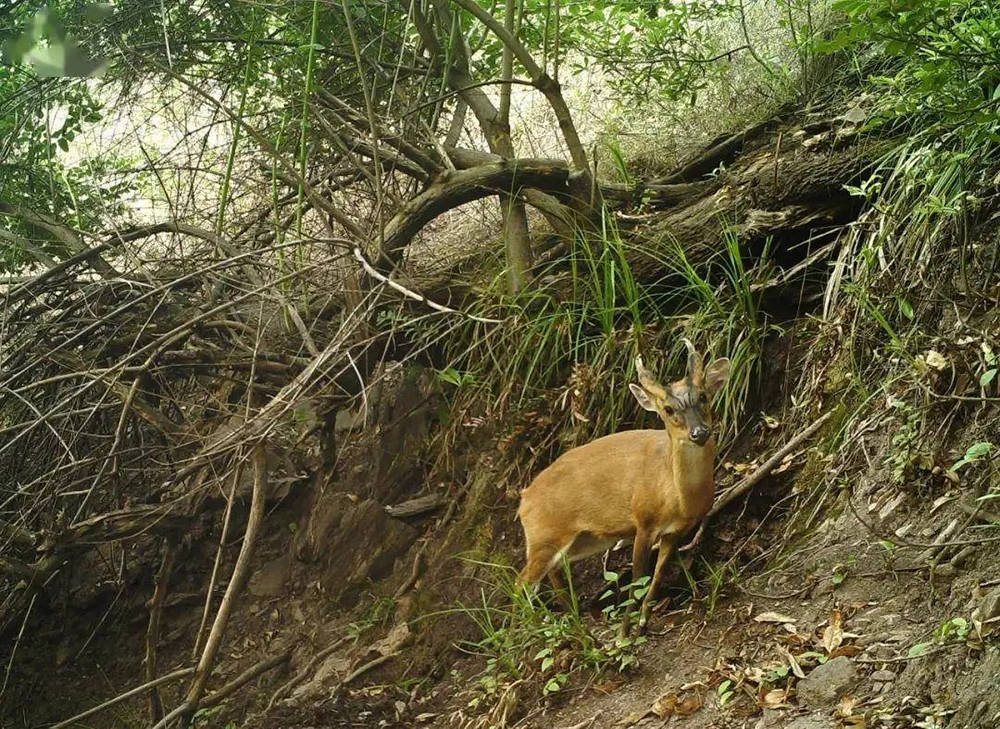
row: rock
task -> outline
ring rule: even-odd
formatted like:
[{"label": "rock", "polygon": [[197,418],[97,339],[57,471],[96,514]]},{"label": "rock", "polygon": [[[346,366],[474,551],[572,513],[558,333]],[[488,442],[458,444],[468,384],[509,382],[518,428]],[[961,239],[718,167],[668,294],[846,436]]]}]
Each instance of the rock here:
[{"label": "rock", "polygon": [[1000,616],[1000,586],[992,590],[984,596],[980,605],[977,617],[980,621],[984,622]]},{"label": "rock", "polygon": [[840,656],[816,667],[803,679],[797,683],[797,693],[800,703],[809,706],[822,706],[834,703],[838,698],[846,693],[854,686],[858,679],[858,674],[852,662],[845,656]]},{"label": "rock", "polygon": [[891,671],[883,669],[873,672],[870,677],[873,681],[880,682],[893,682],[896,678],[896,674]]},{"label": "rock", "polygon": [[254,573],[251,577],[248,589],[253,596],[262,598],[275,597],[282,594],[285,583],[289,577],[291,566],[291,552],[289,551],[264,565]]},{"label": "rock", "polygon": [[831,717],[820,714],[814,714],[796,718],[785,725],[785,729],[836,729],[836,723]]},{"label": "rock", "polygon": [[337,527],[322,543],[326,566],[320,582],[331,599],[337,602],[352,599],[357,591],[366,581],[381,579],[389,573],[396,559],[407,551],[420,534],[418,530],[387,515],[381,505],[371,499],[346,507]]}]

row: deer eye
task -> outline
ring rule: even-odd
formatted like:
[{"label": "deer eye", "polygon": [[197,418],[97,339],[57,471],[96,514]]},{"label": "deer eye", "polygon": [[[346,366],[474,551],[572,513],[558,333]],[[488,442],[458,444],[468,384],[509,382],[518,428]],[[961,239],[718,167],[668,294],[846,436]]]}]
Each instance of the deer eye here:
[{"label": "deer eye", "polygon": [[708,398],[706,394],[705,393],[701,393],[699,397],[699,401],[701,404],[705,404],[708,402]]},{"label": "deer eye", "polygon": [[675,413],[674,408],[668,405],[664,405],[664,411],[667,416],[673,416]]}]

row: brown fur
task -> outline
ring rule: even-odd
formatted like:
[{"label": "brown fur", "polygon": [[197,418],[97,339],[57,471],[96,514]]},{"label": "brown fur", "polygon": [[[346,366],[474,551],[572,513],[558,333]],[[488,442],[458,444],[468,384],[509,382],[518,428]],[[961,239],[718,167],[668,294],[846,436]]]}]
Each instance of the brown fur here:
[{"label": "brown fur", "polygon": [[520,581],[533,585],[547,575],[557,575],[560,554],[572,561],[603,551],[620,539],[633,539],[633,578],[644,576],[651,546],[659,540],[660,552],[639,625],[644,626],[652,597],[662,577],[662,568],[676,541],[701,520],[710,509],[714,496],[714,441],[710,438],[700,447],[688,436],[693,423],[710,427],[711,417],[706,401],[700,398],[703,386],[700,362],[696,368],[689,367],[687,379],[673,383],[668,390],[659,385],[639,366],[642,393],[636,393],[644,407],[658,411],[667,426],[665,430],[630,430],[606,436],[567,452],[536,477],[522,493],[518,512],[526,538],[527,563],[520,574]]}]

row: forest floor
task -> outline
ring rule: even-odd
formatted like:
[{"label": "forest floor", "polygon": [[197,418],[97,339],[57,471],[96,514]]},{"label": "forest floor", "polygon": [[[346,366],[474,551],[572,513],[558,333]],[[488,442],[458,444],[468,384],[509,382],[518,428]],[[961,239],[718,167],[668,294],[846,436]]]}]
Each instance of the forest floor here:
[{"label": "forest floor", "polygon": [[[926,319],[938,359],[900,384],[907,392],[934,392],[922,410],[900,406],[894,383],[865,383],[879,396],[848,405],[842,322],[817,324],[809,312],[796,312],[765,358],[766,391],[754,407],[766,412],[727,456],[725,487],[797,434],[779,422],[795,403],[800,412],[838,412],[836,427],[802,446],[752,492],[740,511],[733,507],[710,523],[705,540],[693,551],[695,588],[676,569],[645,643],[634,649],[636,664],[621,672],[572,671],[557,692],[543,693],[551,674],[537,668],[537,646],[524,645],[507,673],[474,652],[484,637],[469,606],[486,591],[491,606],[506,610],[490,575],[460,555],[519,565],[522,547],[516,491],[490,473],[500,438],[486,426],[477,446],[454,467],[458,477],[437,510],[407,520],[386,516],[383,506],[429,491],[423,453],[439,402],[420,382],[371,399],[380,416],[340,453],[335,474],[316,463],[290,463],[268,506],[267,529],[253,558],[251,579],[230,620],[210,688],[217,691],[257,667],[239,695],[200,710],[195,725],[205,728],[286,729],[313,727],[593,727],[673,725],[695,729],[974,729],[1000,726],[1000,650],[992,635],[1000,616],[1000,566],[992,546],[997,518],[979,498],[998,485],[990,460],[953,467],[971,443],[996,440],[997,400],[972,404],[943,372],[1000,330],[1000,309],[994,306]],[[56,624],[33,634],[19,658],[22,680],[10,690],[15,726],[46,726],[138,685],[157,552],[139,540],[129,556],[141,569],[120,567],[128,581],[75,587]],[[222,541],[219,575],[231,574],[238,539],[219,535],[217,514],[205,513],[189,531],[165,601],[158,642],[160,673],[192,664],[190,638],[201,631],[207,583],[221,596],[225,581],[209,579]],[[139,695],[78,726],[148,726],[147,698]],[[586,606],[606,589],[598,557],[576,567],[576,585]],[[595,634],[609,630],[598,609],[581,619]],[[918,420],[938,434],[932,443],[915,442]],[[177,684],[161,690],[167,708],[182,700]],[[610,569],[624,569],[626,549],[610,556]],[[778,362],[805,362],[810,371],[783,371]],[[235,535],[247,514],[237,502],[233,516]],[[752,150],[758,159],[772,159],[764,144]],[[981,289],[1000,291],[994,281],[984,280]],[[100,549],[86,559],[107,559]],[[996,229],[981,233],[995,242]]]}]

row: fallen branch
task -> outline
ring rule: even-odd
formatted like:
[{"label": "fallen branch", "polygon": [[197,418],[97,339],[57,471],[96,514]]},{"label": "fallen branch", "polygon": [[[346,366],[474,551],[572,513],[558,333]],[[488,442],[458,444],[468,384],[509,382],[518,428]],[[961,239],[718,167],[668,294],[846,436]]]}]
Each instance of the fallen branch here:
[{"label": "fallen branch", "polygon": [[444,499],[441,493],[436,492],[427,495],[412,499],[393,505],[388,505],[384,507],[387,514],[394,518],[400,519],[418,516],[437,509],[442,505]]},{"label": "fallen branch", "polygon": [[268,710],[278,701],[282,699],[299,683],[303,680],[317,667],[319,663],[330,655],[342,645],[349,640],[348,635],[339,639],[329,646],[313,656],[303,669],[276,690],[272,695],[267,704],[266,710]]},{"label": "fallen branch", "polygon": [[155,683],[156,677],[157,650],[159,639],[161,619],[164,599],[167,592],[167,585],[174,566],[176,551],[175,542],[171,539],[167,539],[160,568],[155,578],[155,587],[150,601],[149,620],[146,635],[145,672],[148,684],[152,684],[148,696],[148,703],[151,722],[155,724],[163,717],[163,707],[160,694]]},{"label": "fallen branch", "polygon": [[258,530],[263,520],[268,480],[266,459],[263,444],[257,444],[253,456],[255,473],[250,511],[242,545],[227,588],[218,610],[193,679],[184,701],[155,725],[153,729],[163,729],[179,718],[181,726],[186,726],[199,707],[206,683],[221,644],[221,640],[237,597],[241,592],[249,576],[249,564],[253,554]]},{"label": "fallen branch", "polygon": [[397,599],[401,597],[415,585],[419,579],[424,567],[424,553],[431,539],[426,539],[418,550],[414,558],[409,576],[393,593],[393,598]]},{"label": "fallen branch", "polygon": [[728,504],[746,493],[766,476],[790,453],[819,429],[832,415],[832,411],[824,414],[799,433],[793,437],[753,473],[748,476],[740,483],[727,491],[717,499],[714,505],[702,521],[695,535],[689,543],[682,547],[677,551],[689,551],[700,543],[707,522],[725,508]]},{"label": "fallen branch", "polygon": [[246,670],[234,679],[200,702],[200,708],[206,708],[214,706],[222,702],[246,684],[268,671],[290,660],[291,656],[290,649],[281,654],[261,661]]},{"label": "fallen branch", "polygon": [[397,653],[390,653],[378,657],[364,664],[345,677],[338,687],[341,688],[352,682],[366,673],[380,666],[397,655]]},{"label": "fallen branch", "polygon": [[48,729],[63,729],[142,693],[175,680],[183,678],[194,673],[196,667],[192,666],[176,670],[153,680],[142,684],[101,704],[63,721],[53,725]]}]

